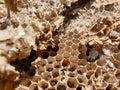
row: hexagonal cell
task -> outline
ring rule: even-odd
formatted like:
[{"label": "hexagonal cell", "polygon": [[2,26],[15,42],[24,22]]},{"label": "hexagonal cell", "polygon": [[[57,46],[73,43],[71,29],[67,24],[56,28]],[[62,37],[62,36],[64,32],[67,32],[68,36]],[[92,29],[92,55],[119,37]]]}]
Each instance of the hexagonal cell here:
[{"label": "hexagonal cell", "polygon": [[78,57],[77,55],[75,56],[70,57],[70,62],[73,63],[78,63],[79,58]]},{"label": "hexagonal cell", "polygon": [[84,65],[88,64],[87,60],[85,59],[79,59],[78,61],[78,65],[86,66]]},{"label": "hexagonal cell", "polygon": [[72,72],[71,72],[67,75],[70,77],[76,77],[78,75],[76,73]]},{"label": "hexagonal cell", "polygon": [[64,84],[58,84],[57,86],[57,90],[66,90],[67,88],[68,87]]},{"label": "hexagonal cell", "polygon": [[67,81],[67,83],[68,87],[72,88],[76,88],[78,84],[76,79],[74,78],[69,78]]},{"label": "hexagonal cell", "polygon": [[71,56],[70,52],[64,52],[63,56],[65,57],[63,58],[69,58]]},{"label": "hexagonal cell", "polygon": [[96,64],[100,66],[104,66],[106,64],[106,60],[104,59],[100,59],[96,61]]},{"label": "hexagonal cell", "polygon": [[98,66],[94,63],[90,63],[86,65],[86,69],[89,70],[95,70],[97,67]]},{"label": "hexagonal cell", "polygon": [[55,61],[55,58],[50,56],[51,57],[48,57],[47,61],[50,65],[51,64]]},{"label": "hexagonal cell", "polygon": [[77,73],[82,75],[83,73],[87,72],[87,69],[83,66],[79,66],[77,69]]},{"label": "hexagonal cell", "polygon": [[[56,61],[60,61],[63,60],[63,56],[60,54],[56,56]],[[62,51],[62,53],[63,53],[63,52]]]},{"label": "hexagonal cell", "polygon": [[59,70],[58,69],[54,69],[52,72],[52,76],[54,77],[58,77],[59,75]]},{"label": "hexagonal cell", "polygon": [[40,76],[36,76],[36,75],[32,77],[32,82],[36,82],[37,84],[41,79],[41,77]]},{"label": "hexagonal cell", "polygon": [[39,60],[41,61],[36,62],[35,66],[36,64],[36,67],[42,66],[45,66],[47,62],[45,61],[47,60],[41,59]]},{"label": "hexagonal cell", "polygon": [[91,70],[87,72],[86,75],[86,76],[89,80],[91,77],[94,73],[95,72]]},{"label": "hexagonal cell", "polygon": [[51,86],[55,86],[58,82],[57,78],[51,78],[50,83]]},{"label": "hexagonal cell", "polygon": [[69,59],[64,59],[62,63],[62,66],[65,67],[69,66],[70,62]]},{"label": "hexagonal cell", "polygon": [[39,90],[38,85],[36,84],[31,84],[29,88],[29,90]]},{"label": "hexagonal cell", "polygon": [[78,45],[76,44],[72,44],[71,48],[72,46],[72,50],[78,50]]},{"label": "hexagonal cell", "polygon": [[78,50],[72,50],[71,53],[72,56],[76,56],[77,55],[78,57],[79,53]]},{"label": "hexagonal cell", "polygon": [[58,61],[54,62],[54,68],[60,68],[61,66],[61,62],[56,62]]},{"label": "hexagonal cell", "polygon": [[47,64],[46,67],[46,71],[51,72],[53,69],[53,65],[51,64]]},{"label": "hexagonal cell", "polygon": [[70,65],[68,69],[68,70],[72,72],[76,70],[78,66],[76,63],[70,63]]},{"label": "hexagonal cell", "polygon": [[75,34],[73,37],[76,39],[77,39],[81,36],[79,34]]},{"label": "hexagonal cell", "polygon": [[84,75],[80,75],[77,77],[77,81],[81,84],[85,84],[85,86],[88,82],[88,80],[86,76]]},{"label": "hexagonal cell", "polygon": [[[117,80],[115,76],[110,74],[106,74],[104,77],[104,80],[107,82],[112,84],[117,82]],[[113,80],[113,78],[114,78],[114,79]]]},{"label": "hexagonal cell", "polygon": [[71,47],[67,45],[65,48],[66,53],[67,52],[71,52],[72,51]]},{"label": "hexagonal cell", "polygon": [[51,79],[52,76],[51,73],[47,72],[44,72],[42,76],[44,80],[45,79],[47,81]]},{"label": "hexagonal cell", "polygon": [[47,88],[48,88],[48,83],[46,81],[42,80],[39,84],[40,86],[43,90]]},{"label": "hexagonal cell", "polygon": [[72,39],[72,42],[75,44],[79,44],[80,40],[79,42],[79,39]]},{"label": "hexagonal cell", "polygon": [[64,49],[60,49],[57,53],[57,55],[62,55],[64,51]]},{"label": "hexagonal cell", "polygon": [[72,44],[72,41],[68,40],[70,41],[66,41],[66,45],[69,46],[73,45]]}]

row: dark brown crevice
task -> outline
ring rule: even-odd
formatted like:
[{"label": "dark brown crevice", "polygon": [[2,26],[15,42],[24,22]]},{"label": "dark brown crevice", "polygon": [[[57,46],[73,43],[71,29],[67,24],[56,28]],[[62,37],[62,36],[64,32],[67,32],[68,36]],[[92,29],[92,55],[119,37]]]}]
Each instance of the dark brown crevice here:
[{"label": "dark brown crevice", "polygon": [[35,73],[35,67],[30,64],[38,57],[36,50],[35,52],[35,50],[31,50],[31,51],[30,55],[26,58],[21,60],[17,60],[13,62],[10,63],[11,65],[15,67],[16,70],[20,72],[20,79],[22,76],[23,78],[26,73],[28,76],[33,76]]}]

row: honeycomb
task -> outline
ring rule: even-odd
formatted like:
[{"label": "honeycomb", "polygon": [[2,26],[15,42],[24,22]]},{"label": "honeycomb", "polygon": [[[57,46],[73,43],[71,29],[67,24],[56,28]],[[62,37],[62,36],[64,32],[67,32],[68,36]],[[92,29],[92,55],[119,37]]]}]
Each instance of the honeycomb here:
[{"label": "honeycomb", "polygon": [[[120,61],[119,63],[120,57],[119,58],[120,52],[120,15],[119,17],[120,9],[120,5],[119,7],[120,2],[117,0],[112,1],[110,0],[88,0],[89,2],[82,0],[63,0],[59,0],[55,2],[55,0],[40,0],[40,3],[37,2],[37,0],[33,0],[35,1],[34,6],[39,9],[37,3],[41,5],[41,10],[44,9],[41,3],[42,3],[46,6],[51,7],[45,9],[44,15],[39,15],[43,13],[35,11],[35,15],[34,19],[36,16],[41,20],[37,21],[36,19],[32,21],[32,26],[37,33],[38,30],[37,37],[35,39],[35,43],[37,48],[36,50],[32,49],[29,56],[24,59],[15,61],[10,63],[19,73],[19,77],[18,86],[15,87],[15,90],[119,90],[120,88]],[[14,84],[13,81],[5,82],[4,90],[8,90],[7,86],[8,87],[13,88]],[[44,27],[43,31],[39,31],[39,23],[41,26],[41,22]],[[56,18],[60,18],[57,22]],[[33,5],[29,2],[30,6]],[[2,85],[0,82],[0,88]],[[39,22],[37,24],[34,22]],[[12,82],[12,85],[9,84]],[[59,26],[58,28],[57,23]],[[68,17],[67,15],[68,12]],[[62,21],[61,19],[62,16]]]}]

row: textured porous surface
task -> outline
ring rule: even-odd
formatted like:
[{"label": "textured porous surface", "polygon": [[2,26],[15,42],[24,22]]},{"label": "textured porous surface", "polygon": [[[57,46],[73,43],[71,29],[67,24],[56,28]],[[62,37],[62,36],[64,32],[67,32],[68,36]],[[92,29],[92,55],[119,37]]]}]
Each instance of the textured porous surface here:
[{"label": "textured porous surface", "polygon": [[8,88],[18,90],[119,90],[120,88],[120,14],[120,0],[32,0],[27,2],[20,0],[18,3],[19,12],[14,15],[13,13],[11,20],[13,25],[6,27],[5,22],[4,23],[6,14],[2,13],[6,11],[3,4],[0,7],[1,12],[0,13],[0,19],[2,23],[0,23],[0,61],[1,59],[0,66],[0,90],[8,90]]}]

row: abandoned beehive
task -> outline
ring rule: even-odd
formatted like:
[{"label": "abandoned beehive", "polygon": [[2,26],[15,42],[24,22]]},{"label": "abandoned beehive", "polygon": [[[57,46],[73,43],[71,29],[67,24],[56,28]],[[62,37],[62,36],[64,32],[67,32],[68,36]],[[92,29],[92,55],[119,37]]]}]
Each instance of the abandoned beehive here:
[{"label": "abandoned beehive", "polygon": [[5,20],[7,13],[4,14],[6,11],[3,4],[0,5],[0,22],[1,20],[0,27],[0,58],[1,62],[0,63],[0,90],[61,90],[120,90],[120,56],[119,58],[120,52],[120,15],[119,17],[120,9],[120,2],[117,0],[112,1],[110,0],[33,0],[29,1],[25,0],[19,0],[18,3],[19,12],[11,15],[11,26],[7,26]]}]

